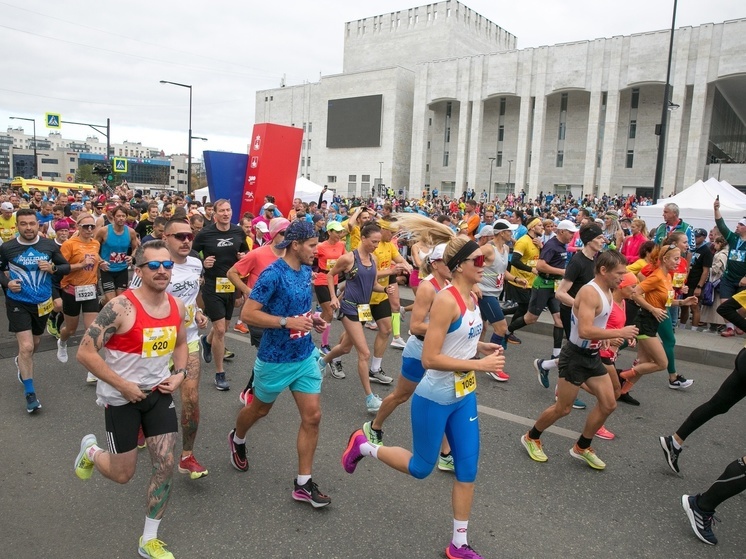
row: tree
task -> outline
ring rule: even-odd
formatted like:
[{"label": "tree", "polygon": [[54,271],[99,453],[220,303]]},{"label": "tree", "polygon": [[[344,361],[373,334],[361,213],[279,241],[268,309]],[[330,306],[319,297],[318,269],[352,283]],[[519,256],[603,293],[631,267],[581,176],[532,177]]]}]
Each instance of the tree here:
[{"label": "tree", "polygon": [[99,177],[93,175],[93,164],[85,164],[79,166],[76,172],[75,177],[75,183],[84,183],[95,184],[99,182]]}]

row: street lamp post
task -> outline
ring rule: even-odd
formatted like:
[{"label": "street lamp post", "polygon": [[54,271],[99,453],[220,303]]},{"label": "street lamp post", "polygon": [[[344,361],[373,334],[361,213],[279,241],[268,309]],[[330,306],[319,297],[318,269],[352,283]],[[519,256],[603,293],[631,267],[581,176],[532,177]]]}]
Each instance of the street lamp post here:
[{"label": "street lamp post", "polygon": [[[508,160],[509,165],[508,172],[508,177],[507,186],[508,190],[510,190],[511,178],[511,172],[512,164],[513,160]],[[513,191],[514,193],[514,188]]]},{"label": "street lamp post", "polygon": [[493,165],[496,159],[496,157],[487,157],[490,161],[490,173],[489,177],[488,194],[488,199],[490,200],[492,199],[491,194],[491,190],[493,185],[492,182],[492,177]]},{"label": "street lamp post", "polygon": [[382,183],[382,167],[383,163],[381,160],[379,163],[379,178],[378,176],[379,182],[379,192],[380,190],[380,186]]},{"label": "street lamp post", "polygon": [[33,166],[34,170],[34,177],[38,179],[38,171],[37,148],[37,144],[35,123],[35,119],[22,117],[8,117],[11,119],[18,120],[22,120],[29,121],[33,123],[33,138],[34,164]]},{"label": "street lamp post", "polygon": [[160,80],[160,83],[165,84],[169,84],[189,89],[189,126],[188,159],[187,182],[187,192],[191,194],[191,171],[192,149],[192,86],[190,85],[180,83],[164,80]]}]

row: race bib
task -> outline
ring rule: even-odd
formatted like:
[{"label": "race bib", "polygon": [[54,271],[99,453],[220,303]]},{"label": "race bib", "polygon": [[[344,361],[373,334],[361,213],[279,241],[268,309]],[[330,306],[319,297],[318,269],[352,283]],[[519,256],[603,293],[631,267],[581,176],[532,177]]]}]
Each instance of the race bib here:
[{"label": "race bib", "polygon": [[556,279],[553,282],[553,291],[556,293],[558,289],[560,284],[560,280]]},{"label": "race bib", "polygon": [[326,260],[326,269],[330,271],[333,269],[336,264],[337,260],[337,259]]},{"label": "race bib", "polygon": [[669,290],[668,293],[666,303],[666,307],[670,307],[675,297],[675,291],[673,290]]},{"label": "race bib", "polygon": [[217,277],[216,282],[215,289],[216,293],[231,293],[235,292],[235,286],[228,278],[224,277]]},{"label": "race bib", "polygon": [[52,312],[54,307],[53,301],[51,297],[47,301],[38,304],[37,307],[39,317],[44,316]]},{"label": "race bib", "polygon": [[672,283],[673,287],[677,288],[681,288],[684,285],[687,275],[686,273],[675,273],[673,274]]},{"label": "race bib", "polygon": [[141,357],[144,358],[161,357],[169,354],[174,351],[177,333],[176,327],[172,326],[167,327],[143,328],[143,339]]},{"label": "race bib", "polygon": [[357,304],[358,317],[360,322],[364,322],[373,321],[371,309],[369,304]]},{"label": "race bib", "polygon": [[75,301],[85,301],[95,299],[97,294],[95,285],[92,284],[90,285],[75,286]]},{"label": "race bib", "polygon": [[454,384],[456,397],[460,398],[472,392],[476,389],[476,376],[474,370],[462,373],[455,373],[455,379]]}]

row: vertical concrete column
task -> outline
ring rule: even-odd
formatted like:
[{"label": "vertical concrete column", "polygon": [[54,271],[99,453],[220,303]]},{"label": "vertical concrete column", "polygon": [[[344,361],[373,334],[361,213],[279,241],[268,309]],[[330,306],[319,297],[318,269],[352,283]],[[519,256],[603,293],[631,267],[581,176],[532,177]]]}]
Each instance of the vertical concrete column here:
[{"label": "vertical concrete column", "polygon": [[[467,180],[469,187],[474,189],[477,194],[481,193],[481,189],[486,189],[489,180],[487,176],[479,176],[480,160],[482,157],[480,147],[480,141],[482,133],[484,110],[484,101],[477,98],[472,101],[471,126],[469,144]],[[478,91],[482,88],[474,88]]]},{"label": "vertical concrete column", "polygon": [[[469,163],[468,155],[470,143],[470,134],[472,123],[472,107],[470,91],[470,84],[472,77],[472,59],[459,59],[457,75],[458,82],[456,88],[458,92],[459,107],[458,122],[458,134],[455,154],[451,151],[450,158],[456,162],[455,185],[454,195],[459,196],[467,187],[467,174]],[[470,182],[469,188],[475,187]]]},{"label": "vertical concrete column", "polygon": [[608,78],[608,84],[606,116],[602,146],[602,156],[600,174],[598,182],[599,188],[598,196],[605,192],[610,194],[614,168],[614,160],[617,152],[626,153],[626,138],[621,139],[624,143],[622,147],[617,146],[617,137],[619,121],[621,76],[622,68],[622,57],[623,37],[616,37],[606,41],[606,49],[610,49],[610,64]]},{"label": "vertical concrete column", "polygon": [[542,47],[536,51],[534,63],[535,78],[533,92],[536,100],[533,118],[533,131],[531,143],[531,165],[528,170],[529,176],[529,188],[527,192],[528,197],[532,199],[536,197],[541,189],[540,180],[541,175],[542,153],[544,145],[544,135],[547,103],[546,96],[547,63],[549,54],[549,47]]},{"label": "vertical concrete column", "polygon": [[528,154],[530,147],[529,135],[531,108],[533,75],[532,68],[533,59],[536,49],[528,49],[519,53],[520,58],[518,67],[520,72],[517,90],[520,100],[519,118],[517,140],[514,182],[516,192],[520,192],[521,188],[525,188],[528,170]]},{"label": "vertical concrete column", "polygon": [[410,179],[409,184],[410,192],[421,193],[427,181],[426,176],[427,143],[429,131],[429,122],[430,114],[427,84],[429,71],[429,64],[419,65],[416,72],[413,99],[413,112],[410,169]]},{"label": "vertical concrete column", "polygon": [[689,184],[683,185],[683,177],[685,170],[680,167],[680,153],[682,148],[686,149],[683,133],[683,120],[688,114],[686,107],[686,85],[689,63],[689,52],[691,40],[692,27],[676,29],[674,40],[674,54],[672,64],[671,84],[673,91],[671,98],[673,103],[677,104],[680,108],[674,111],[669,111],[666,139],[662,192],[679,192]]},{"label": "vertical concrete column", "polygon": [[[596,182],[598,139],[601,108],[602,86],[603,73],[598,71],[591,74],[591,86],[588,116],[588,126],[586,144],[585,162],[583,178],[583,193],[592,192]],[[593,68],[602,68],[604,56],[604,40],[597,40],[589,45],[589,56],[592,61]]]}]

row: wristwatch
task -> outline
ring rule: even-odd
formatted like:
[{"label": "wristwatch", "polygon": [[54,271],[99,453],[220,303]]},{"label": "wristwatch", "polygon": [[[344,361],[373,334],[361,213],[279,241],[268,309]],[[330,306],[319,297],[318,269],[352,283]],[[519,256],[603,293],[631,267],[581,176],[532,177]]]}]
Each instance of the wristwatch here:
[{"label": "wristwatch", "polygon": [[184,378],[186,379],[188,372],[186,368],[182,368],[175,370],[173,374],[175,375],[178,374],[183,374]]},{"label": "wristwatch", "polygon": [[287,318],[285,317],[281,317],[279,321],[280,327],[282,328],[286,328],[287,320]]}]

